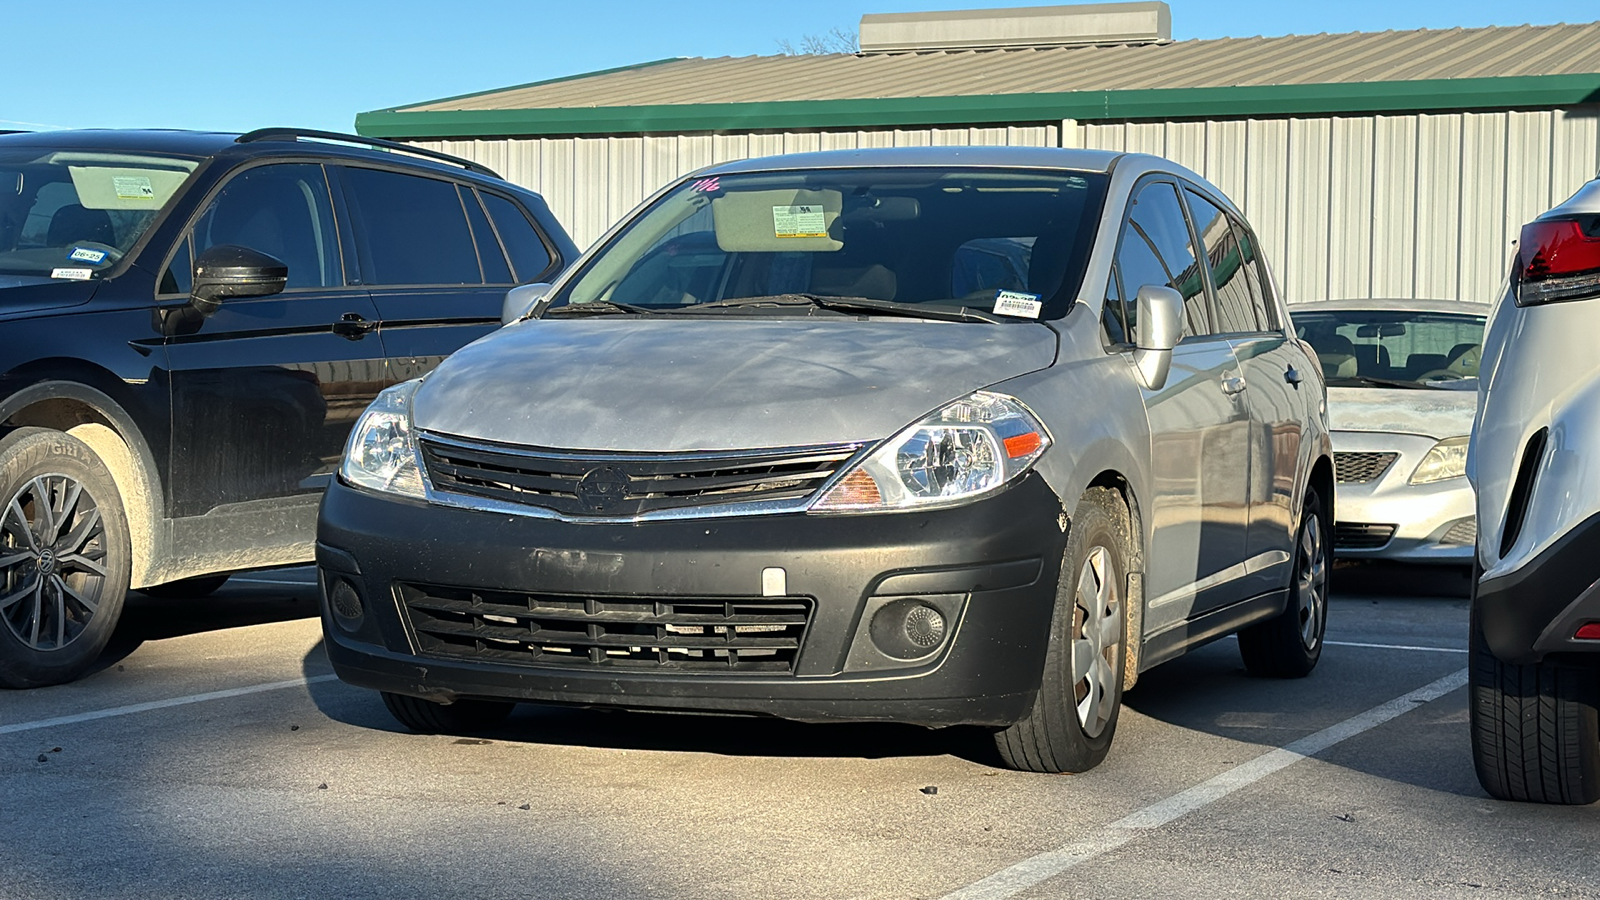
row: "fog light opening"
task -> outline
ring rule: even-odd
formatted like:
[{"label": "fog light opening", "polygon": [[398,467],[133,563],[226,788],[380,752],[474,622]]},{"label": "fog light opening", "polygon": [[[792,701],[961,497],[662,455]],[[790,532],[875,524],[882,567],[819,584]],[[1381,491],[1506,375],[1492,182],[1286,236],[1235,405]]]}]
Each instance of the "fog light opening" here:
[{"label": "fog light opening", "polygon": [[929,656],[940,648],[946,641],[949,629],[944,614],[935,608],[917,600],[907,598],[893,601],[880,608],[871,621],[870,632],[873,643],[886,655],[896,659],[909,660]]},{"label": "fog light opening", "polygon": [[364,608],[359,592],[346,578],[334,577],[329,594],[329,607],[336,622],[347,631],[353,632],[359,628],[364,616]]}]

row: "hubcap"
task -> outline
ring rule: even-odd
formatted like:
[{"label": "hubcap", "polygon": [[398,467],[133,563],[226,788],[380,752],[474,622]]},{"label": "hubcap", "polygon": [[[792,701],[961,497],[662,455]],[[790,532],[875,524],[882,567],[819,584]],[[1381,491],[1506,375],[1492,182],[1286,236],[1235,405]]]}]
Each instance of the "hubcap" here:
[{"label": "hubcap", "polygon": [[1076,587],[1071,659],[1077,716],[1085,734],[1094,738],[1104,731],[1115,708],[1116,680],[1121,677],[1118,651],[1122,638],[1122,611],[1115,570],[1110,554],[1104,547],[1093,547],[1081,567]]},{"label": "hubcap", "polygon": [[1302,529],[1299,550],[1299,564],[1296,576],[1296,588],[1300,629],[1303,645],[1308,651],[1316,649],[1322,638],[1326,609],[1327,571],[1326,545],[1324,541],[1320,516],[1309,515]]},{"label": "hubcap", "polygon": [[42,475],[31,480],[11,494],[0,513],[0,619],[15,637],[33,650],[50,651],[66,647],[85,631],[97,610],[106,581],[106,534],[97,504],[82,484],[66,475]]}]

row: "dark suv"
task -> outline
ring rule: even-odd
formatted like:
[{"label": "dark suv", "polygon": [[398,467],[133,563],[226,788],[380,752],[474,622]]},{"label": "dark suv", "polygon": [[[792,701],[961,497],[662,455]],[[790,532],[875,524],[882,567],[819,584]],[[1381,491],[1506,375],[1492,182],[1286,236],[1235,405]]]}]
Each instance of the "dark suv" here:
[{"label": "dark suv", "polygon": [[128,589],[194,597],[213,591],[234,571],[311,561],[318,498],[339,462],[352,423],[381,389],[427,372],[453,351],[498,327],[505,293],[514,283],[548,281],[578,252],[539,196],[508,184],[480,165],[431,151],[330,133],[272,128],[243,135],[146,131],[95,131],[0,135],[0,687],[30,687],[71,680],[91,667],[116,624]]}]

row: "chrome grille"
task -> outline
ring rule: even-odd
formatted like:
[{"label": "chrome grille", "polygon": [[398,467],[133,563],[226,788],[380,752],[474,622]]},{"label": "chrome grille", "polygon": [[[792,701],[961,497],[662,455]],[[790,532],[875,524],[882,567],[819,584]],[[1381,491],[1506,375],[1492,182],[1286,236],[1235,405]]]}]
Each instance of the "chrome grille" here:
[{"label": "chrome grille", "polygon": [[1390,541],[1397,528],[1396,524],[1379,524],[1335,522],[1335,549],[1379,549]]},{"label": "chrome grille", "polygon": [[437,489],[513,503],[541,507],[572,516],[630,517],[654,511],[726,504],[794,500],[806,498],[862,448],[860,443],[741,452],[716,451],[676,454],[599,454],[466,442],[423,434],[420,443],[429,477]]},{"label": "chrome grille", "polygon": [[1334,457],[1336,481],[1340,483],[1368,483],[1382,476],[1397,458],[1397,454],[1392,452],[1335,452]]},{"label": "chrome grille", "polygon": [[783,674],[792,672],[810,616],[813,601],[807,597],[681,597],[659,598],[620,596],[531,594],[409,584],[398,586],[403,608],[423,655],[539,666]]}]

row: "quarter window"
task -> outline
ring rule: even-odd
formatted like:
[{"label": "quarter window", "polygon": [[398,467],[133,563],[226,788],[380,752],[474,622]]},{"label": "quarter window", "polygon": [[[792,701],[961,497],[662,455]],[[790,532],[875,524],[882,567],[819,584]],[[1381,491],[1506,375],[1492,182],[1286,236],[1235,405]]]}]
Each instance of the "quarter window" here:
[{"label": "quarter window", "polygon": [[552,260],[551,254],[524,212],[510,201],[500,196],[486,192],[481,195],[509,256],[518,282],[529,282],[541,275],[550,267]]},{"label": "quarter window", "polygon": [[1122,277],[1122,283],[1131,304],[1142,286],[1157,285],[1172,287],[1183,297],[1185,309],[1183,336],[1203,335],[1211,332],[1206,300],[1205,282],[1191,242],[1187,223],[1174,185],[1167,182],[1152,182],[1140,188],[1120,240],[1117,261]]},{"label": "quarter window", "polygon": [[371,285],[440,284],[483,284],[483,276],[463,205],[452,182],[374,169],[345,168],[341,173],[361,260],[364,283]]},{"label": "quarter window", "polygon": [[1252,295],[1250,285],[1244,273],[1251,265],[1245,260],[1226,214],[1205,196],[1186,188],[1185,193],[1207,260],[1215,293],[1215,309],[1220,333],[1245,333],[1265,330],[1265,323],[1257,318],[1256,309],[1259,304]]},{"label": "quarter window", "polygon": [[[197,255],[214,246],[228,244],[244,246],[271,255],[288,265],[287,289],[339,286],[343,283],[334,218],[323,167],[313,164],[282,164],[250,168],[228,181],[193,228],[193,251]],[[174,285],[181,287],[187,279],[174,273]]]}]

